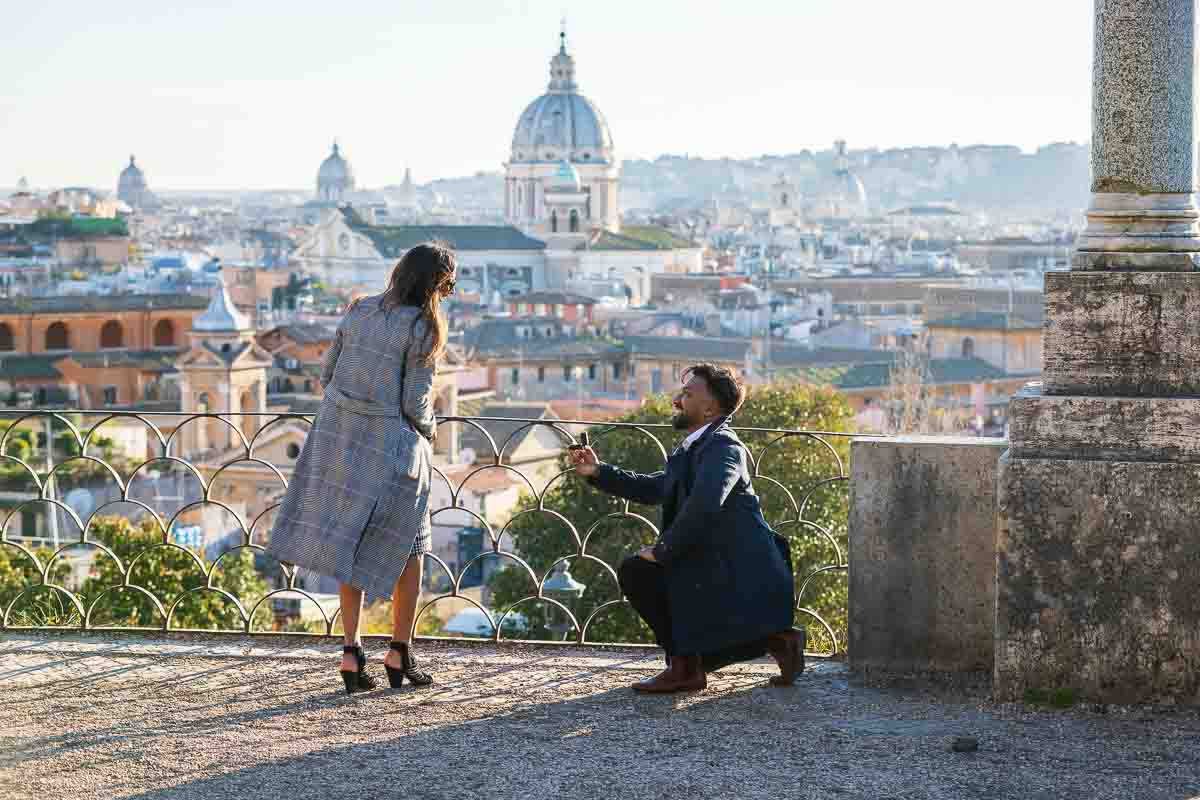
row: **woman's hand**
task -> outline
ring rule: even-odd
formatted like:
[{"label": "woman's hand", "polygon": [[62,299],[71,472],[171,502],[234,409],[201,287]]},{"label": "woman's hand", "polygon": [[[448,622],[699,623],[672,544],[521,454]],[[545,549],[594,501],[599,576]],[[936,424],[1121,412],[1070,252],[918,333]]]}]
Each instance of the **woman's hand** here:
[{"label": "woman's hand", "polygon": [[575,447],[570,450],[570,456],[574,466],[575,472],[582,477],[591,477],[597,474],[600,461],[591,447]]}]

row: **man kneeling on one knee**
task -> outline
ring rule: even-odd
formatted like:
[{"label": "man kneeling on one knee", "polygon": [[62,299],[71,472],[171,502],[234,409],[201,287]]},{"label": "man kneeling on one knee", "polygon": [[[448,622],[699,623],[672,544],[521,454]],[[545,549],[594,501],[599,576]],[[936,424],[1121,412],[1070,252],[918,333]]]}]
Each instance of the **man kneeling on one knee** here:
[{"label": "man kneeling on one knee", "polygon": [[794,584],[787,544],[765,521],[752,482],[748,452],[727,422],[744,400],[744,389],[729,370],[702,363],[686,370],[682,387],[674,399],[673,427],[687,434],[662,471],[645,476],[600,462],[592,448],[582,447],[571,450],[575,471],[599,490],[637,503],[662,506],[661,532],[657,543],[624,560],[618,572],[622,592],[650,628],[667,655],[667,670],[632,687],[642,692],[671,692],[703,689],[707,686],[706,672],[771,653],[782,673],[770,681],[775,685],[790,685],[804,668],[804,629],[793,629]]}]

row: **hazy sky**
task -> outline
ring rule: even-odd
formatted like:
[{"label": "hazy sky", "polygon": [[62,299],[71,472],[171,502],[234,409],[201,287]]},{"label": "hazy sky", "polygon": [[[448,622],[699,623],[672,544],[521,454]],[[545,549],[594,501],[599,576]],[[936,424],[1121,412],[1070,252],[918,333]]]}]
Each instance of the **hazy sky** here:
[{"label": "hazy sky", "polygon": [[47,0],[6,4],[0,43],[0,186],[26,175],[36,187],[75,184],[112,188],[130,153],[136,154],[153,188],[310,188],[335,136],[366,187],[398,182],[409,165],[417,181],[497,169],[506,157],[515,122],[526,104],[544,91],[564,14],[580,87],[605,112],[621,157],[653,157],[663,153],[741,157],[827,147],[840,136],[854,146],[1013,144],[1029,149],[1051,141],[1088,139],[1092,0],[1009,0],[1003,4],[948,0],[611,0],[585,3],[458,0],[453,2],[261,0],[203,2]]}]

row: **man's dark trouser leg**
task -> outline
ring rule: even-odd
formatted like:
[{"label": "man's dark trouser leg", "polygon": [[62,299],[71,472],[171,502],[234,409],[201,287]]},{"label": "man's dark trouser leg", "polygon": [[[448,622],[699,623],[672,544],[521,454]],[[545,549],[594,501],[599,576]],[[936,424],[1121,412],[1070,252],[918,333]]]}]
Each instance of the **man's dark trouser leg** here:
[{"label": "man's dark trouser leg", "polygon": [[674,655],[671,634],[671,621],[667,599],[664,570],[661,566],[636,556],[630,556],[622,562],[618,571],[619,583],[621,590],[632,606],[653,631],[659,645],[663,647],[668,656]]}]

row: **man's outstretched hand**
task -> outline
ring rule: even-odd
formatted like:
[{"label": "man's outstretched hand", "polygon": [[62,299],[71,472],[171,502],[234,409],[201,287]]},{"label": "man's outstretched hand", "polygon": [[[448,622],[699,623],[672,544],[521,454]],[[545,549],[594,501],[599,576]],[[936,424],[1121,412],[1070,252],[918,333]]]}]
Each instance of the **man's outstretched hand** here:
[{"label": "man's outstretched hand", "polygon": [[583,477],[593,477],[598,471],[600,462],[594,451],[589,446],[571,449],[570,454],[576,473]]}]

